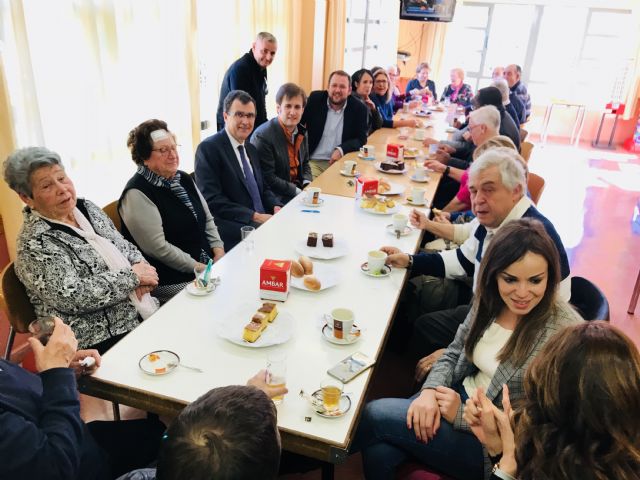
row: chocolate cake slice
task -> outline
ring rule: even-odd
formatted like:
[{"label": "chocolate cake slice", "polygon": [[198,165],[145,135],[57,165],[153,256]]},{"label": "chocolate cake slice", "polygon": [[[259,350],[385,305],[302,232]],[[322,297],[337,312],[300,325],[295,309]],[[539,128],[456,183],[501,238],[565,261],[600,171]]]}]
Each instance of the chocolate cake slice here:
[{"label": "chocolate cake slice", "polygon": [[330,247],[330,248],[334,246],[334,241],[333,234],[329,233],[322,235],[322,243],[324,247]]}]

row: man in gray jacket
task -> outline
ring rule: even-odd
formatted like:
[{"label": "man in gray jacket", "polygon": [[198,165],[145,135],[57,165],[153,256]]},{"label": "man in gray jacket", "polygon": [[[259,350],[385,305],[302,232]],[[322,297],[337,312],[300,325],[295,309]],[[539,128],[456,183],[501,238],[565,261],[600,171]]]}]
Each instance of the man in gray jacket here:
[{"label": "man in gray jacket", "polygon": [[286,83],[280,87],[276,95],[277,110],[278,116],[260,126],[253,134],[251,141],[258,151],[263,173],[264,182],[279,198],[282,203],[286,203],[298,194],[312,179],[311,170],[309,162],[309,150],[306,129],[299,123],[305,108],[307,99],[304,90],[294,83]]}]

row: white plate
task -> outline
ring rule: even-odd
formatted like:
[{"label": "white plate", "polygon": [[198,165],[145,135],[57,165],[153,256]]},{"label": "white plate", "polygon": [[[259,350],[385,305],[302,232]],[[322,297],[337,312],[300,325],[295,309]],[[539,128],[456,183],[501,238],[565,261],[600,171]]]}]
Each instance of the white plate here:
[{"label": "white plate", "polygon": [[324,199],[320,198],[318,199],[318,203],[314,203],[316,204],[307,201],[306,197],[302,197],[301,203],[306,206],[309,207],[321,207],[324,203],[325,202]]},{"label": "white plate", "polygon": [[213,292],[216,288],[216,284],[210,282],[209,287],[205,290],[198,289],[194,284],[194,282],[191,282],[186,285],[186,290],[188,294],[195,296],[204,296],[208,295]]},{"label": "white plate", "polygon": [[321,235],[319,232],[318,243],[317,247],[311,247],[307,246],[307,239],[297,241],[294,247],[296,251],[302,255],[317,259],[328,260],[341,257],[349,253],[349,247],[345,240],[336,239],[334,235],[334,247],[326,247],[322,246]]},{"label": "white plate", "polygon": [[407,172],[408,170],[406,164],[404,170],[383,170],[380,166],[380,162],[374,163],[374,167],[379,171],[383,173],[390,174],[403,174]]},{"label": "white plate", "polygon": [[[407,225],[400,234],[401,236],[405,236],[410,234],[411,233],[413,229],[408,225]],[[393,224],[390,224],[386,226],[386,228],[387,232],[392,235],[396,236],[396,232],[393,226]]]},{"label": "white plate", "polygon": [[376,278],[386,277],[390,275],[391,273],[391,269],[388,265],[384,265],[380,273],[378,274],[373,274],[369,272],[368,267],[368,262],[364,262],[361,266],[360,268],[363,273],[368,276]]},{"label": "white plate", "polygon": [[165,375],[173,371],[180,364],[180,358],[176,353],[166,350],[158,350],[145,355],[139,360],[139,368],[146,374],[154,376],[160,376]]},{"label": "white plate", "polygon": [[432,114],[431,113],[430,111],[415,111],[412,113],[416,116],[421,117],[428,117]]},{"label": "white plate", "polygon": [[396,202],[395,206],[391,208],[387,208],[386,212],[381,212],[377,211],[372,208],[363,208],[361,207],[362,210],[369,213],[377,215],[389,215],[397,213],[400,209],[400,206],[398,202]]},{"label": "white plate", "polygon": [[333,333],[333,329],[329,324],[325,324],[322,329],[322,335],[324,339],[331,343],[341,345],[349,345],[354,343],[358,341],[361,336],[361,332],[359,328],[354,324],[351,330],[351,334],[348,339],[338,339],[334,337]]},{"label": "white plate", "polygon": [[[327,418],[339,418],[345,415],[351,408],[352,403],[350,397],[343,393],[341,397],[339,402],[339,406],[338,410],[329,413],[324,411],[324,409],[317,409],[312,405],[313,410],[314,408],[315,413],[322,417]],[[320,389],[314,392],[313,392],[312,396],[321,403],[322,401],[322,390]]]},{"label": "white plate", "polygon": [[281,304],[277,305],[279,312],[274,321],[270,323],[259,338],[253,343],[248,342],[243,339],[243,332],[246,325],[251,322],[253,315],[257,312],[261,305],[256,303],[253,308],[245,306],[232,315],[225,321],[217,324],[217,331],[219,336],[233,343],[244,347],[255,348],[260,348],[285,343],[293,336],[294,320],[290,313],[281,310]]},{"label": "white plate", "polygon": [[[334,286],[338,284],[340,280],[339,270],[333,266],[316,262],[312,265],[314,271],[312,275],[316,277],[322,285],[318,291],[321,291]],[[304,278],[298,278],[291,276],[291,286],[298,289],[314,292],[316,291],[308,289],[304,284]]]},{"label": "white plate", "polygon": [[399,195],[403,193],[406,187],[404,185],[392,182],[388,182],[390,189],[389,191],[383,193],[379,193],[379,195]]},{"label": "white plate", "polygon": [[365,156],[361,153],[358,153],[358,158],[365,160],[374,160],[375,158],[375,156]]},{"label": "white plate", "polygon": [[414,175],[410,175],[410,180],[418,183],[425,183],[429,182],[429,178],[427,175],[426,177],[422,179],[416,179]]},{"label": "white plate", "polygon": [[360,172],[356,171],[354,174],[348,173],[342,170],[340,170],[340,174],[343,176],[348,177],[353,177],[357,176]]},{"label": "white plate", "polygon": [[459,130],[453,127],[449,127],[445,129],[445,132],[448,133],[454,133],[458,131]]}]

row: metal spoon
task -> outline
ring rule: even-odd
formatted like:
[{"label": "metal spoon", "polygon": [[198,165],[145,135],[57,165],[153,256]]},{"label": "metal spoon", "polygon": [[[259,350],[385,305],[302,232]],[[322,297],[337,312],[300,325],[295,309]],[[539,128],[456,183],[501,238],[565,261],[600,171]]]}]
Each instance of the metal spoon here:
[{"label": "metal spoon", "polygon": [[178,366],[191,370],[201,373],[203,373],[203,370],[199,368],[191,366],[186,365],[182,363],[174,363],[176,362],[167,364],[168,367],[172,367]]}]

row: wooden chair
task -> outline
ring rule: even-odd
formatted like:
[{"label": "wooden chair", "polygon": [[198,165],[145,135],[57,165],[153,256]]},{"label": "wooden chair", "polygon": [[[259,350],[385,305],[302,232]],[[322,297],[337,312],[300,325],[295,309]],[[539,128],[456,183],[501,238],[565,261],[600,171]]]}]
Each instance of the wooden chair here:
[{"label": "wooden chair", "polygon": [[527,180],[527,187],[531,198],[534,203],[538,204],[540,198],[545,187],[545,180],[541,177],[533,173],[529,172]]},{"label": "wooden chair", "polygon": [[632,295],[628,309],[628,314],[634,314],[640,294],[640,270],[638,274],[638,275]]},{"label": "wooden chair", "polygon": [[5,312],[10,323],[10,330],[4,357],[6,360],[10,360],[11,353],[16,333],[28,333],[28,326],[36,317],[35,313],[24,286],[16,275],[13,261],[3,271],[1,277],[1,286],[0,305]]},{"label": "wooden chair", "polygon": [[103,210],[112,221],[117,230],[121,233],[121,219],[118,212],[118,201],[116,200],[103,207]]},{"label": "wooden chair", "polygon": [[580,313],[585,320],[600,320],[609,321],[610,317],[610,312],[608,300],[602,291],[593,283],[587,279],[579,276],[575,276],[571,278],[571,295],[570,302]]},{"label": "wooden chair", "polygon": [[525,141],[521,142],[521,149],[520,154],[528,165],[529,161],[534,146],[535,145],[530,142]]}]

